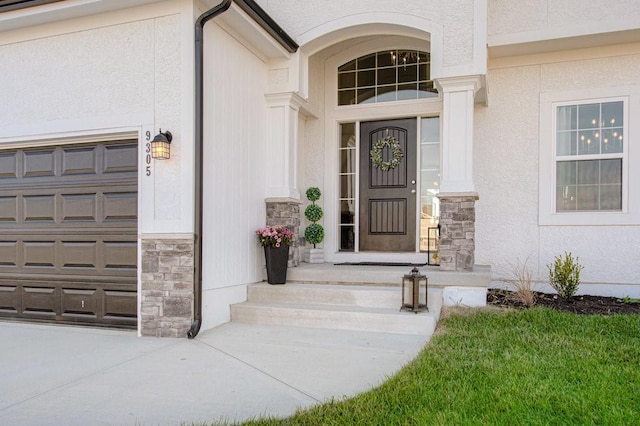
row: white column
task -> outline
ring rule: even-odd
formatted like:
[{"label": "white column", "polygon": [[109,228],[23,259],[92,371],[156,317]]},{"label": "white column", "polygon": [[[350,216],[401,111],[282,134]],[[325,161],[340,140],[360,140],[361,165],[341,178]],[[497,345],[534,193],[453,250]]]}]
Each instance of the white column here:
[{"label": "white column", "polygon": [[267,185],[267,198],[279,198],[300,199],[300,194],[297,185],[297,155],[298,123],[300,107],[305,101],[299,95],[290,92],[265,95],[268,108],[268,132],[266,139],[267,146],[265,163],[268,168],[266,175],[268,180]]},{"label": "white column", "polygon": [[473,178],[473,132],[474,96],[481,87],[482,79],[480,75],[443,78],[434,81],[443,97],[442,130],[442,153],[440,193],[475,193]]}]

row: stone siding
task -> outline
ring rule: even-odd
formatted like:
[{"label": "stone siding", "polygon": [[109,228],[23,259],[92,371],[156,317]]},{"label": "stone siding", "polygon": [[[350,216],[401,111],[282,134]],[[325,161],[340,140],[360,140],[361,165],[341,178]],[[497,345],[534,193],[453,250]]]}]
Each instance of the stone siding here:
[{"label": "stone siding", "polygon": [[266,222],[267,226],[272,226],[277,225],[286,226],[290,231],[294,233],[294,241],[290,247],[288,267],[293,267],[298,266],[301,260],[300,245],[300,209],[301,201],[299,200],[284,198],[271,198],[265,200],[266,204]]},{"label": "stone siding", "polygon": [[142,323],[141,332],[143,336],[170,337],[185,337],[193,318],[194,244],[193,239],[142,239],[142,282],[141,309]]},{"label": "stone siding", "polygon": [[453,271],[463,270],[468,271],[473,270],[475,258],[475,202],[479,197],[475,194],[442,194],[438,195],[440,202],[440,241],[439,245],[440,265],[440,270]]}]

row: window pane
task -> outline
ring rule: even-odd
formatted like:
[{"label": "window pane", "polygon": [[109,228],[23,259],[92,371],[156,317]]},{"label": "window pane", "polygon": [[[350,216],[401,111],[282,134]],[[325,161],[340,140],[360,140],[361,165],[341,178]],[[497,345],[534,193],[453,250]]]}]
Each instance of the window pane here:
[{"label": "window pane", "polygon": [[391,51],[387,51],[379,52],[377,54],[377,63],[378,67],[386,67],[395,66],[394,58],[398,57],[397,56],[397,51],[395,50],[389,50]]},{"label": "window pane", "polygon": [[357,69],[360,70],[367,69],[371,69],[375,68],[376,64],[376,54],[374,53],[372,54],[366,55],[357,59]]},{"label": "window pane", "polygon": [[338,68],[339,71],[351,71],[356,69],[356,60],[352,60],[343,65]]},{"label": "window pane", "polygon": [[599,140],[599,132],[592,130],[588,130],[586,131],[580,131],[578,134],[578,154],[581,155],[595,154],[599,154],[600,145]]},{"label": "window pane", "polygon": [[561,106],[557,108],[557,131],[568,130],[573,130],[577,129],[577,108],[574,104],[573,106]]},{"label": "window pane", "polygon": [[350,72],[346,73],[340,73],[339,76],[339,89],[351,88],[355,88],[356,84],[355,72]]},{"label": "window pane", "polygon": [[556,211],[572,211],[576,210],[576,185],[568,185],[562,186],[558,185],[556,193]]},{"label": "window pane", "polygon": [[610,102],[602,104],[602,127],[618,127],[624,125],[623,120],[623,104],[622,100],[617,102]]},{"label": "window pane", "polygon": [[588,185],[584,186],[577,186],[577,210],[598,210],[599,187],[596,185]]},{"label": "window pane", "polygon": [[357,79],[358,77],[357,83],[358,87],[373,86],[375,86],[376,82],[375,81],[375,74],[376,76],[375,70],[369,70],[365,71],[358,71]]},{"label": "window pane", "polygon": [[344,90],[338,92],[338,104],[341,105],[350,105],[355,104],[355,99],[356,91],[354,90]]},{"label": "window pane", "polygon": [[568,161],[566,162],[558,162],[556,170],[556,177],[557,185],[561,187],[565,186],[574,185],[576,184],[577,178],[576,161]]},{"label": "window pane", "polygon": [[614,184],[621,185],[622,181],[622,159],[613,159],[609,160],[600,160],[600,184]]},{"label": "window pane", "polygon": [[556,155],[577,155],[577,131],[563,131],[557,134],[557,139]]},{"label": "window pane", "polygon": [[340,226],[340,251],[354,251],[355,247],[355,237],[354,226]]},{"label": "window pane", "polygon": [[362,103],[366,103],[375,102],[375,90],[374,86],[369,88],[357,89],[357,102],[358,104]]},{"label": "window pane", "polygon": [[577,162],[577,185],[595,184],[599,184],[599,160],[592,161],[581,161]]},{"label": "window pane", "polygon": [[340,211],[340,218],[341,216],[340,223],[343,224],[351,224],[355,223],[354,219],[355,219],[355,200],[341,200],[340,203],[341,210]]},{"label": "window pane", "polygon": [[402,100],[417,99],[417,82],[412,84],[408,84],[398,85],[397,99]]},{"label": "window pane", "polygon": [[434,88],[433,82],[429,81],[431,82],[423,83],[419,83],[419,98],[426,98],[437,97],[438,95],[437,89]]},{"label": "window pane", "polygon": [[602,153],[623,153],[623,128],[616,128],[606,129],[602,130],[602,137],[601,141]]},{"label": "window pane", "polygon": [[384,86],[378,87],[377,91],[378,95],[376,99],[377,102],[396,101],[396,94],[397,88],[395,84],[390,86]]},{"label": "window pane", "polygon": [[601,186],[600,195],[600,210],[614,210],[619,211],[622,207],[622,184],[616,185],[605,185]]},{"label": "window pane", "polygon": [[379,85],[396,84],[396,72],[397,68],[384,68],[378,69],[377,76],[377,84]]},{"label": "window pane", "polygon": [[[437,93],[430,78],[429,54],[426,52],[410,50],[389,50],[363,56],[339,67],[338,80],[338,105],[352,105],[350,104],[385,102],[402,100],[423,99],[437,97]],[[352,88],[356,88],[356,94],[347,91]]]},{"label": "window pane", "polygon": [[578,125],[580,129],[590,129],[599,127],[600,117],[600,104],[585,104],[578,106]]},{"label": "window pane", "polygon": [[345,176],[341,176],[340,179],[341,183],[340,188],[340,198],[351,198],[355,197],[355,188],[354,184],[355,178],[353,175],[349,175]]},{"label": "window pane", "polygon": [[340,125],[341,131],[341,148],[351,147],[356,147],[355,140],[355,123],[344,123]]},{"label": "window pane", "polygon": [[418,80],[421,81],[425,81],[430,80],[430,64],[420,64],[418,70]]},{"label": "window pane", "polygon": [[433,143],[427,144],[421,144],[421,168],[425,170],[439,170],[440,164],[440,148],[439,144]]},{"label": "window pane", "polygon": [[418,78],[417,71],[417,65],[411,65],[409,66],[400,66],[398,69],[398,82],[401,83],[413,82],[417,82]]},{"label": "window pane", "polygon": [[344,149],[340,151],[341,163],[341,173],[355,173],[355,149]]},{"label": "window pane", "polygon": [[428,142],[440,142],[440,122],[439,117],[431,117],[429,118],[423,118],[421,121],[421,140],[423,143]]}]

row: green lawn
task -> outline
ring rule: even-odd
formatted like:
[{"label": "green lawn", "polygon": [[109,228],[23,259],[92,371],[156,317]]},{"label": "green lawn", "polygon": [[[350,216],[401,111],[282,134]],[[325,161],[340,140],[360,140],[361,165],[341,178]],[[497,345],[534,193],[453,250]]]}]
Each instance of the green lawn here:
[{"label": "green lawn", "polygon": [[547,425],[640,425],[640,315],[589,316],[561,313],[544,308],[534,308],[527,310],[510,311],[487,310],[453,314],[440,322],[439,330],[419,356],[396,375],[379,387],[351,399],[330,402],[298,413],[284,420],[261,419],[245,424],[254,425]]}]

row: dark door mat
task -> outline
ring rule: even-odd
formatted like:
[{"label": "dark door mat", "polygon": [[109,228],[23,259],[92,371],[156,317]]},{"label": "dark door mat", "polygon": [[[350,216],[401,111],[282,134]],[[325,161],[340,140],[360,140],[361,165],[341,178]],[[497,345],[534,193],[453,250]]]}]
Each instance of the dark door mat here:
[{"label": "dark door mat", "polygon": [[410,263],[386,262],[345,262],[341,263],[334,263],[334,265],[339,266],[349,265],[352,266],[400,266],[404,267],[413,266],[417,267],[422,266],[427,266],[427,262],[422,264]]}]

